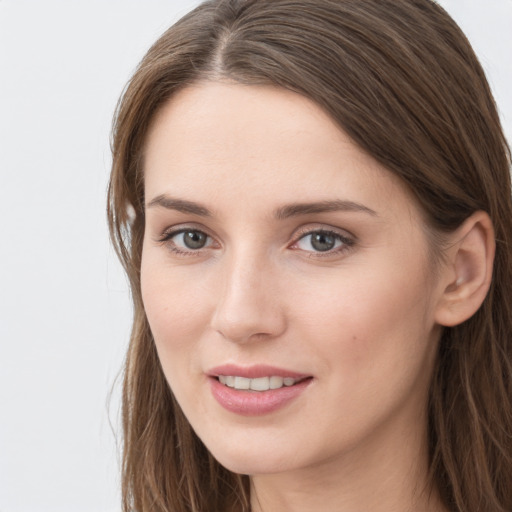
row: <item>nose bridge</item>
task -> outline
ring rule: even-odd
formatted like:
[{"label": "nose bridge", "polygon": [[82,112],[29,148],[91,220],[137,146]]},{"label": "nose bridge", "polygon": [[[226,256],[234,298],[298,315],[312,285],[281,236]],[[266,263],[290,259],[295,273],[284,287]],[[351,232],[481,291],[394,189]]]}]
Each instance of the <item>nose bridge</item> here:
[{"label": "nose bridge", "polygon": [[279,303],[278,284],[275,270],[270,258],[261,251],[255,251],[248,248],[241,248],[227,256],[223,266],[221,279],[219,285],[219,298],[212,321],[212,327],[227,339],[238,342],[245,342],[257,337],[274,337],[281,333],[285,327],[284,315]]}]

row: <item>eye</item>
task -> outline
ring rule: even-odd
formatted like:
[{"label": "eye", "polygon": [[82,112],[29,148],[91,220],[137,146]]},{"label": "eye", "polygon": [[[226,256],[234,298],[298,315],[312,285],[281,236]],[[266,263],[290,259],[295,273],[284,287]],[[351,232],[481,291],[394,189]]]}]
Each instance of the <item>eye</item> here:
[{"label": "eye", "polygon": [[295,247],[304,251],[320,253],[334,253],[352,246],[354,242],[353,240],[336,232],[327,230],[315,230],[302,235],[295,244]]},{"label": "eye", "polygon": [[186,228],[166,232],[160,240],[161,242],[170,244],[170,249],[175,252],[180,253],[186,253],[198,251],[211,246],[212,244],[212,238],[202,231],[196,229]]},{"label": "eye", "polygon": [[200,231],[191,230],[189,231],[185,231],[174,235],[173,240],[175,244],[184,246],[189,249],[195,250],[200,249],[206,246],[208,240],[208,236],[204,233]]}]

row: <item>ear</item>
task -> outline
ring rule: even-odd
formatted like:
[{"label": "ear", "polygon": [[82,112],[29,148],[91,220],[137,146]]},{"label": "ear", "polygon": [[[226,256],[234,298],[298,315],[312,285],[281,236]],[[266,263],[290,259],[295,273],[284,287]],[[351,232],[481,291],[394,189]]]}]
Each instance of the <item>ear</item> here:
[{"label": "ear", "polygon": [[495,249],[494,229],[490,217],[484,211],[477,211],[467,219],[452,235],[452,243],[447,251],[442,273],[442,295],[437,306],[435,320],[439,325],[450,327],[460,324],[472,316],[479,308],[485,299],[491,283]]}]

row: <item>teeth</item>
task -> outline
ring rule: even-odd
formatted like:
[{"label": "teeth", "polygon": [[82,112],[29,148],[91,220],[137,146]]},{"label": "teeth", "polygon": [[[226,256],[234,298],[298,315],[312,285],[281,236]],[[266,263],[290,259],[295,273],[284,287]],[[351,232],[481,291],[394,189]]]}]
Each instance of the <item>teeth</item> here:
[{"label": "teeth", "polygon": [[269,380],[270,381],[269,383],[270,389],[277,389],[282,387],[283,385],[283,380],[285,380],[281,377],[276,376],[272,376]]},{"label": "teeth", "polygon": [[250,387],[251,379],[238,376],[237,375],[234,379],[234,388],[240,390],[246,390],[250,389]]},{"label": "teeth", "polygon": [[256,391],[264,391],[270,389],[269,381],[269,377],[261,377],[263,378],[258,378],[250,379],[250,389]]},{"label": "teeth", "polygon": [[278,389],[284,386],[292,386],[300,380],[289,377],[285,377],[275,376],[255,378],[251,379],[238,376],[229,376],[219,375],[218,378],[220,383],[232,388],[239,390],[266,391],[269,390]]}]

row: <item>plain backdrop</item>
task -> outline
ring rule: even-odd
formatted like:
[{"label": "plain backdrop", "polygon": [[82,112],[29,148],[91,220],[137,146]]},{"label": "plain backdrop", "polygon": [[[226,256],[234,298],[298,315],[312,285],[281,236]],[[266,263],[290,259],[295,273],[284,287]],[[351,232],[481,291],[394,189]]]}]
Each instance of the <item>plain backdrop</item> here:
[{"label": "plain backdrop", "polygon": [[[106,188],[110,164],[109,132],[112,113],[121,90],[150,44],[173,22],[199,2],[183,0],[0,0],[0,512],[119,512],[119,439],[119,383],[115,380],[121,368],[130,328],[131,309],[127,283],[109,245],[105,215]],[[440,2],[457,20],[470,39],[487,72],[510,141],[512,137],[512,0],[445,0]]]}]

